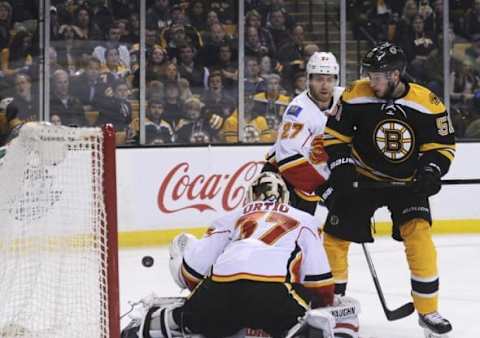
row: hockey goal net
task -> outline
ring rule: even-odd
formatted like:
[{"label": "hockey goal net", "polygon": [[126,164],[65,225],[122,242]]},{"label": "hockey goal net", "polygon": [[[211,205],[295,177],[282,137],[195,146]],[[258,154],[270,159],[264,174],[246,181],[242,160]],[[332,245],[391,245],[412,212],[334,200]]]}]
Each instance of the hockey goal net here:
[{"label": "hockey goal net", "polygon": [[0,337],[70,338],[75,337],[119,337],[118,275],[117,254],[115,175],[115,145],[113,128],[77,128],[61,127],[38,123],[28,123],[21,128],[18,136],[0,152],[0,261]]}]

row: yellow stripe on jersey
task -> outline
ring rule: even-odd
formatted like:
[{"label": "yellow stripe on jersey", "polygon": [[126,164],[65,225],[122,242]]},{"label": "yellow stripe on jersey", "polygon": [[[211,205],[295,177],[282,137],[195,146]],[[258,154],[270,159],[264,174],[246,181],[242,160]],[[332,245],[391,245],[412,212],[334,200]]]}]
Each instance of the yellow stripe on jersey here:
[{"label": "yellow stripe on jersey", "polygon": [[451,161],[453,161],[453,160],[455,156],[455,154],[450,150],[438,150],[439,153],[446,157]]},{"label": "yellow stripe on jersey", "polygon": [[337,139],[330,139],[328,140],[324,140],[324,147],[327,147],[332,146],[338,144],[343,144],[345,143]]},{"label": "yellow stripe on jersey", "polygon": [[310,308],[309,307],[308,303],[294,290],[291,284],[285,283],[284,284],[287,289],[289,293],[297,302],[300,305],[306,309]]},{"label": "yellow stripe on jersey", "polygon": [[290,162],[288,162],[279,166],[279,171],[282,172],[283,172],[293,167],[306,163],[307,161],[304,157],[297,159]]},{"label": "yellow stripe on jersey", "polygon": [[344,91],[341,98],[343,102],[349,103],[353,100],[363,98],[375,98],[375,95],[369,84],[369,80],[365,79],[363,80],[359,80],[354,82],[348,87]]},{"label": "yellow stripe on jersey", "polygon": [[363,175],[378,181],[392,180],[399,181],[403,181],[407,182],[412,180],[413,176],[405,178],[400,178],[387,175],[376,170],[367,165],[361,158],[356,149],[352,147],[352,154],[357,163],[356,164],[356,171]]},{"label": "yellow stripe on jersey", "polygon": [[[344,143],[351,143],[352,139],[352,137],[347,136],[340,133],[328,127],[325,127],[325,133],[330,135]],[[326,146],[326,140],[324,140],[324,146]]]},{"label": "yellow stripe on jersey", "polygon": [[413,83],[409,83],[410,88],[406,96],[397,101],[399,103],[408,106],[418,111],[429,114],[439,114],[445,112],[446,108],[439,98],[428,89],[418,84]]},{"label": "yellow stripe on jersey", "polygon": [[450,149],[454,151],[455,151],[456,147],[453,143],[453,145],[449,144],[431,143],[421,144],[419,151],[420,149],[420,152],[425,152],[427,151],[439,149],[439,150]]},{"label": "yellow stripe on jersey", "polygon": [[285,282],[285,276],[275,276],[261,275],[246,273],[238,273],[230,275],[220,275],[212,274],[212,280],[218,282],[229,282],[241,280],[249,280],[265,282]]}]

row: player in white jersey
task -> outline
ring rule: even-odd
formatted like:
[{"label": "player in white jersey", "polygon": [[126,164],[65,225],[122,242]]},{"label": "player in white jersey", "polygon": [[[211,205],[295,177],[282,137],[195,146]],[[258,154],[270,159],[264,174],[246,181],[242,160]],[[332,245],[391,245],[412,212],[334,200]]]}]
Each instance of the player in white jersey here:
[{"label": "player in white jersey", "polygon": [[315,52],[310,58],[307,64],[307,89],[292,100],[285,111],[276,142],[269,151],[266,164],[264,170],[269,171],[279,172],[286,181],[291,192],[291,204],[296,207],[309,213],[314,214],[318,202],[325,202],[331,192],[323,183],[328,179],[329,171],[327,164],[327,155],[323,148],[323,135],[327,119],[329,115],[335,114],[338,101],[344,89],[338,86],[339,80],[339,66],[334,55],[326,52]]},{"label": "player in white jersey", "polygon": [[[335,319],[349,314],[348,318],[340,318],[354,327],[349,337],[357,337],[359,304],[355,301],[345,302],[340,306],[333,307],[333,280],[316,222],[312,216],[285,203],[289,200],[289,192],[280,175],[264,171],[249,188],[247,200],[251,201],[240,210],[230,213],[214,222],[203,239],[197,240],[182,235],[175,240],[171,250],[171,270],[175,280],[180,286],[194,289],[183,305],[174,308],[164,307],[152,307],[145,317],[139,332],[139,337],[176,337],[200,334],[206,337],[227,337],[246,327],[263,330],[273,337],[284,337],[290,328],[295,332],[301,327],[308,327],[312,321],[318,337],[333,338]],[[298,318],[306,318],[306,323],[298,323]],[[309,308],[323,308],[312,313]],[[340,329],[345,330],[345,324]]]}]

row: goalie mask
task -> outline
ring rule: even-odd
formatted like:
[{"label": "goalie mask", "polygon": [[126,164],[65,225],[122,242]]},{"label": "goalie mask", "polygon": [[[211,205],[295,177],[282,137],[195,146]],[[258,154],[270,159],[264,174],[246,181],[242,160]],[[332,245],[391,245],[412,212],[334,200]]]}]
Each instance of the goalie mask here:
[{"label": "goalie mask", "polygon": [[246,202],[249,203],[255,201],[269,201],[281,203],[288,203],[290,194],[288,189],[285,183],[279,174],[271,172],[263,172],[258,176],[248,188],[247,193]]},{"label": "goalie mask", "polygon": [[339,80],[339,65],[335,57],[332,53],[328,52],[315,52],[310,58],[308,62],[306,67],[307,77],[307,88],[309,88],[309,84],[310,76],[314,74],[335,75],[337,81],[335,86],[338,86]]}]

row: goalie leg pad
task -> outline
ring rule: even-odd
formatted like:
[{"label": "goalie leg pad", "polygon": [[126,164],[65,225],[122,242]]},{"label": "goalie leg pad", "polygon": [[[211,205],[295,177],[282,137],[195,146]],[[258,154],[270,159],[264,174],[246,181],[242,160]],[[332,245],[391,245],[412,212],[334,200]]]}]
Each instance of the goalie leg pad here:
[{"label": "goalie leg pad", "polygon": [[168,338],[183,337],[183,333],[180,331],[179,327],[175,322],[172,313],[173,307],[165,307],[161,308],[157,306],[154,306],[149,309],[142,322],[142,324],[138,333],[139,338]]},{"label": "goalie leg pad", "polygon": [[328,307],[326,308],[332,315],[335,319],[336,323],[334,330],[334,334],[335,338],[359,338],[359,322],[358,315],[361,309],[359,303],[356,299],[347,296],[343,297],[336,296],[334,302],[334,306]]},{"label": "goalie leg pad", "polygon": [[335,320],[331,313],[324,308],[320,308],[307,311],[303,317],[298,320],[300,321],[287,332],[286,338],[300,337],[311,338],[334,338],[334,332]]}]

